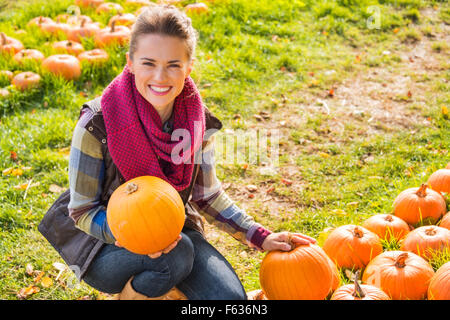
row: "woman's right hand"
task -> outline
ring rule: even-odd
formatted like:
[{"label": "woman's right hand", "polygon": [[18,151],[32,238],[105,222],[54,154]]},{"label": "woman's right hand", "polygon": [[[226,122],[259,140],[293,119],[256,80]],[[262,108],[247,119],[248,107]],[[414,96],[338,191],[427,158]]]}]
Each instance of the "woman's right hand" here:
[{"label": "woman's right hand", "polygon": [[[153,259],[159,258],[163,253],[166,254],[170,252],[171,250],[175,248],[178,243],[182,238],[181,233],[174,242],[169,245],[169,246],[162,250],[151,254],[148,254],[149,257]],[[119,247],[124,247],[117,241],[115,241],[115,245]]]}]

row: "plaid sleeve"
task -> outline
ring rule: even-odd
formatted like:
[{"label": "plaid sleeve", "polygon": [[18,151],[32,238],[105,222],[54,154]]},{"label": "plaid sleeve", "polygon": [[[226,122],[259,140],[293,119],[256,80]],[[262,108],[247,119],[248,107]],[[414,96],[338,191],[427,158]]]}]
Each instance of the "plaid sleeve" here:
[{"label": "plaid sleeve", "polygon": [[202,159],[199,172],[193,188],[191,203],[206,219],[210,223],[233,236],[234,238],[251,247],[262,250],[262,244],[265,239],[271,232],[258,223],[254,221],[253,217],[247,214],[232,201],[223,189],[221,183],[216,176],[214,156],[214,135],[203,145]]},{"label": "plaid sleeve", "polygon": [[88,131],[84,128],[87,122],[91,120],[93,116],[93,112],[88,109],[81,116],[75,127],[72,140],[69,162],[69,178],[70,200],[68,207],[69,215],[75,222],[76,227],[93,236],[107,243],[114,243],[114,238],[107,223],[106,216],[106,208],[100,204],[100,199],[102,192],[102,184],[105,172],[105,167],[101,147],[101,143]]}]

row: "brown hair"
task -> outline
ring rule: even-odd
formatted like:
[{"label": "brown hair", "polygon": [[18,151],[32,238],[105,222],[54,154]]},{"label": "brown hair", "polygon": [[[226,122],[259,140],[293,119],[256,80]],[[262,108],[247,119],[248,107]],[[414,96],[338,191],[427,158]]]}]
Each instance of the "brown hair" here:
[{"label": "brown hair", "polygon": [[194,56],[197,39],[197,32],[193,27],[190,18],[183,12],[172,5],[155,5],[147,7],[138,17],[132,28],[129,51],[130,58],[133,59],[134,54],[137,49],[138,40],[141,35],[152,34],[156,34],[176,37],[185,40],[188,57],[190,59]]}]

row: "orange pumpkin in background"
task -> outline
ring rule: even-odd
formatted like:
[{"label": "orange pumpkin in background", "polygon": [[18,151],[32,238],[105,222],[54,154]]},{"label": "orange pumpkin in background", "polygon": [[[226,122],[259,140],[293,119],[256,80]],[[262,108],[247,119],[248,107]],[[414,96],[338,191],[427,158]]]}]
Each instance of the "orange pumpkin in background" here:
[{"label": "orange pumpkin in background", "polygon": [[411,252],[399,251],[386,251],[373,259],[367,266],[363,274],[362,281],[367,284],[373,285],[381,289],[394,300],[418,300],[426,298],[429,283],[434,274],[433,268],[421,257]]},{"label": "orange pumpkin in background", "polygon": [[108,26],[112,27],[111,26],[113,22],[114,22],[116,26],[121,25],[125,26],[130,28],[135,22],[136,20],[136,16],[130,13],[119,13],[111,18],[108,23]]},{"label": "orange pumpkin in background", "polygon": [[440,252],[450,249],[450,230],[440,227],[433,225],[429,225],[420,227],[412,231],[407,235],[403,241],[401,246],[401,250],[414,252],[416,254],[426,259],[429,259]]},{"label": "orange pumpkin in background", "polygon": [[184,9],[187,14],[196,14],[205,13],[209,11],[209,9],[207,5],[203,3],[191,3],[193,4],[188,4]]},{"label": "orange pumpkin in background", "polygon": [[120,4],[112,2],[107,2],[100,4],[96,9],[96,13],[98,14],[114,12],[123,12],[124,10],[122,6]]},{"label": "orange pumpkin in background", "polygon": [[450,300],[450,261],[447,262],[439,268],[431,279],[428,289],[428,300]]},{"label": "orange pumpkin in background", "polygon": [[56,54],[58,55],[53,55],[46,58],[42,63],[42,67],[46,70],[52,73],[57,76],[61,76],[67,80],[75,80],[81,76],[81,66],[79,60],[75,57],[71,55],[65,54]]},{"label": "orange pumpkin in background", "polygon": [[378,214],[366,219],[363,223],[363,227],[377,234],[380,238],[385,240],[390,241],[394,239],[399,240],[403,238],[408,234],[410,230],[408,224],[404,221],[398,217],[388,214]]},{"label": "orange pumpkin in background", "polygon": [[95,36],[95,44],[100,48],[111,45],[115,43],[121,45],[127,45],[131,36],[131,32],[130,29],[124,26],[116,26],[113,20],[111,27],[100,30]]},{"label": "orange pumpkin in background", "polygon": [[329,263],[327,255],[318,245],[309,244],[307,245],[295,245],[294,249],[290,251],[282,251],[276,250],[268,252],[263,259],[261,263],[259,276],[261,287],[266,297],[270,300],[321,300],[325,299],[331,290],[333,282],[333,271]]},{"label": "orange pumpkin in background", "polygon": [[54,42],[52,45],[53,49],[58,53],[76,55],[74,56],[78,55],[84,51],[82,44],[71,40],[64,40],[62,41]]},{"label": "orange pumpkin in background", "polygon": [[11,37],[8,37],[4,32],[0,32],[0,52],[9,54],[14,55],[18,52],[25,48],[21,42],[21,41]]},{"label": "orange pumpkin in background", "polygon": [[432,173],[429,178],[427,182],[431,189],[436,190],[434,191],[450,194],[450,169],[444,168],[446,169],[440,169]]},{"label": "orange pumpkin in background", "polygon": [[358,269],[364,268],[369,262],[372,259],[383,251],[381,242],[378,236],[374,233],[363,227],[352,225],[343,225],[333,230],[324,242],[323,249],[331,259],[339,268]]},{"label": "orange pumpkin in background", "polygon": [[36,88],[39,84],[41,79],[40,75],[30,71],[26,71],[28,72],[22,72],[14,76],[12,82],[19,90],[24,91],[32,88]]},{"label": "orange pumpkin in background", "polygon": [[344,285],[340,287],[335,291],[330,300],[390,300],[389,296],[383,291],[379,288],[372,285],[363,284],[359,284],[358,280],[359,278],[360,270],[358,270],[353,280],[355,284],[350,284]]},{"label": "orange pumpkin in background", "polygon": [[104,0],[75,0],[75,4],[78,6],[85,8],[95,8],[99,6],[100,4],[104,3]]},{"label": "orange pumpkin in background", "polygon": [[450,230],[450,212],[447,212],[447,214],[445,214],[439,223],[439,226],[447,229]]},{"label": "orange pumpkin in background", "polygon": [[24,49],[16,53],[13,57],[15,61],[21,64],[25,62],[26,61],[33,61],[41,62],[45,57],[43,53],[38,50],[34,49]]},{"label": "orange pumpkin in background", "polygon": [[98,32],[100,32],[101,28],[100,28],[98,23],[92,23],[85,19],[84,19],[79,23],[81,24],[73,26],[72,28],[68,30],[67,35],[68,40],[80,42],[82,38],[89,37],[95,37]]},{"label": "orange pumpkin in background", "polygon": [[95,49],[87,51],[86,51],[79,54],[77,58],[78,58],[80,62],[84,61],[90,64],[101,64],[107,61],[109,57],[107,52],[105,50],[101,49]]},{"label": "orange pumpkin in background", "polygon": [[111,231],[118,242],[129,251],[139,254],[151,254],[162,250],[176,240],[184,225],[185,219],[185,210],[183,202],[178,192],[167,182],[162,179],[151,176],[142,176],[130,180],[117,188],[113,193],[110,198],[107,209],[107,218]]},{"label": "orange pumpkin in background", "polygon": [[14,76],[13,72],[12,72],[8,70],[0,70],[0,77],[4,77],[8,78],[11,81]]},{"label": "orange pumpkin in background", "polygon": [[401,192],[394,201],[394,214],[409,224],[416,226],[419,224],[434,224],[446,213],[446,204],[444,199],[441,194],[433,190],[429,189],[427,184],[422,184],[421,187],[409,188]]},{"label": "orange pumpkin in background", "polygon": [[52,23],[54,22],[51,18],[42,16],[37,16],[39,17],[32,18],[27,24],[27,26],[33,26],[38,27],[40,28],[42,24]]},{"label": "orange pumpkin in background", "polygon": [[135,10],[141,7],[146,6],[156,5],[155,3],[148,0],[126,0],[125,3],[125,5],[133,10]]}]

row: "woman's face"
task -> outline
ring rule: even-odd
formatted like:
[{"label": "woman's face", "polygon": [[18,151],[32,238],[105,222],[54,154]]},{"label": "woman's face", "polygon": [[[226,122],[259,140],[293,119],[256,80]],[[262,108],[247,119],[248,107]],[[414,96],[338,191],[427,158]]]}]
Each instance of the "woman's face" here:
[{"label": "woman's face", "polygon": [[160,111],[172,106],[175,99],[183,90],[185,80],[189,75],[192,69],[193,61],[188,58],[187,49],[183,40],[176,37],[154,34],[147,34],[139,37],[136,50],[133,57],[129,57],[129,53],[126,54],[127,62],[128,67],[135,76],[135,81],[137,89],[142,96],[158,110]]}]

